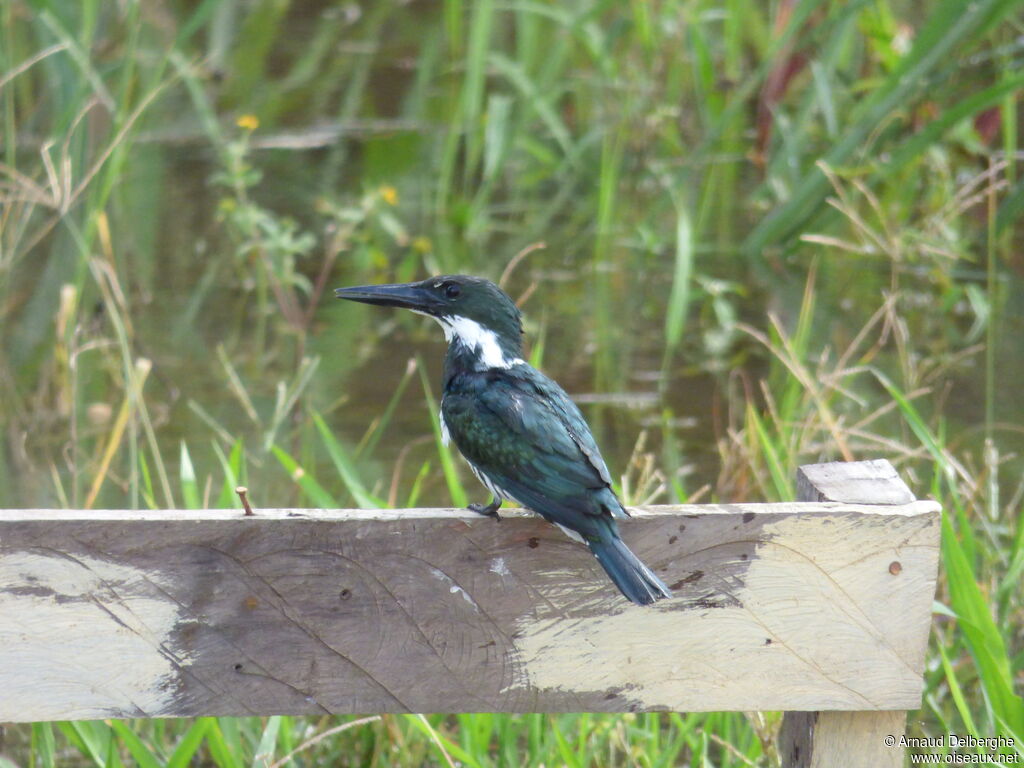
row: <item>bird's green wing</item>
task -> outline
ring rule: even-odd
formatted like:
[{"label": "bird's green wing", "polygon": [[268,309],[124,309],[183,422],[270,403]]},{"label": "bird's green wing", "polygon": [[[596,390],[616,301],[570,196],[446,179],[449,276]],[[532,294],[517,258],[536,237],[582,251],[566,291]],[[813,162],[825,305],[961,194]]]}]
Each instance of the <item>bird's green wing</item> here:
[{"label": "bird's green wing", "polygon": [[581,517],[622,514],[622,508],[610,487],[608,471],[582,415],[557,384],[530,368],[528,376],[518,375],[509,387],[508,379],[488,381],[485,374],[475,378],[468,387],[447,392],[442,403],[442,413],[451,436],[467,460],[516,500],[556,521],[578,530],[589,525]]}]

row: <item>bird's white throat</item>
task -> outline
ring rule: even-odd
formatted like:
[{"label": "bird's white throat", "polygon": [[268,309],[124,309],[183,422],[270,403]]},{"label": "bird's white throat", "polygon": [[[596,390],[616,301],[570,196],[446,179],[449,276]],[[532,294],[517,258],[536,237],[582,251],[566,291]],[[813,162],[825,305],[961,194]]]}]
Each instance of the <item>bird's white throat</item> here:
[{"label": "bird's white throat", "polygon": [[443,316],[436,318],[441,325],[448,343],[458,343],[464,345],[468,350],[477,350],[482,367],[488,368],[501,368],[506,369],[524,362],[521,358],[507,358],[502,350],[494,331],[488,329],[471,319],[459,316]]}]

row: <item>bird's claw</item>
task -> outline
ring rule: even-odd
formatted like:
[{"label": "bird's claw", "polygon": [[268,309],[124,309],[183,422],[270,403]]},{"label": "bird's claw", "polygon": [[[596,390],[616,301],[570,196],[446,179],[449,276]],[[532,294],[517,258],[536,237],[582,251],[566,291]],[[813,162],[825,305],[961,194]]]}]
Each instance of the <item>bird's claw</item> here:
[{"label": "bird's claw", "polygon": [[467,506],[469,510],[484,516],[493,517],[495,521],[500,522],[501,518],[498,511],[500,505],[489,504],[485,506],[485,505],[477,503],[472,503]]}]

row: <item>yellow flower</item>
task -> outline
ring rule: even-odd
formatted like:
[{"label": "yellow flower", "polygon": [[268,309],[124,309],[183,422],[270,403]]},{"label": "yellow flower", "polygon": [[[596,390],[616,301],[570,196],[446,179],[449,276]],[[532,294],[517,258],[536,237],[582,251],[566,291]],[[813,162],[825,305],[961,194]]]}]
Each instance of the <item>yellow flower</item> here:
[{"label": "yellow flower", "polygon": [[237,118],[236,123],[238,127],[251,132],[256,130],[259,126],[259,120],[255,115],[249,114],[243,114]]},{"label": "yellow flower", "polygon": [[418,252],[423,253],[431,252],[432,248],[432,244],[430,239],[424,236],[419,236],[414,238],[411,244],[412,249]]},{"label": "yellow flower", "polygon": [[378,190],[381,197],[388,205],[395,206],[398,204],[398,195],[397,191],[393,186],[385,185]]}]

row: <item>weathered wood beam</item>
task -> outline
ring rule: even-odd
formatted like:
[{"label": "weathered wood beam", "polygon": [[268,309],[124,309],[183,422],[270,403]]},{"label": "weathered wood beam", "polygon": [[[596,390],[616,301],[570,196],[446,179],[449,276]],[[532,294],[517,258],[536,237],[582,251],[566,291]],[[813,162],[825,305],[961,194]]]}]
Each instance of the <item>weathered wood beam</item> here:
[{"label": "weathered wood beam", "polygon": [[145,512],[0,510],[0,721],[130,717],[345,712],[501,712],[687,710],[901,710],[918,706],[938,554],[939,506],[920,501],[887,507],[839,503],[673,506],[639,510],[621,529],[629,545],[672,587],[675,597],[648,608],[631,605],[617,593],[587,550],[533,516],[514,513],[500,522],[453,510],[360,511],[259,510],[254,518],[230,510]]},{"label": "weathered wood beam", "polygon": [[[786,712],[780,735],[780,750],[785,768],[898,768],[903,765],[903,747],[885,745],[886,736],[894,736],[897,744],[905,729],[906,711],[820,711]],[[884,510],[915,503],[915,497],[887,460],[809,465],[800,468],[797,475],[798,497],[801,501],[873,504]],[[897,555],[888,568],[894,581],[902,577],[904,558]],[[883,599],[886,589],[884,576],[875,586],[879,600]],[[928,632],[920,640],[918,652],[923,657]],[[901,542],[894,542],[897,553],[905,550]],[[930,608],[927,616],[919,616],[920,621],[930,620]],[[918,708],[916,703],[907,708]]]}]

